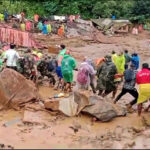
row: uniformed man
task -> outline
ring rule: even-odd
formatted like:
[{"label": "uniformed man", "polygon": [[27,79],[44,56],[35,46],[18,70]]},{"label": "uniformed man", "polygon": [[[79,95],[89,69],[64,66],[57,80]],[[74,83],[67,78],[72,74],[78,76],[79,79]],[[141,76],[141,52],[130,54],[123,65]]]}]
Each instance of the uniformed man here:
[{"label": "uniformed man", "polygon": [[106,55],[108,56],[105,57],[105,61],[103,65],[98,68],[97,73],[98,80],[97,83],[97,90],[99,90],[99,95],[105,96],[109,94],[110,93],[115,90],[116,86],[115,88],[114,77],[117,72],[117,69],[113,62],[112,61],[111,56]]},{"label": "uniformed man", "polygon": [[48,67],[49,63],[48,64],[49,61],[46,55],[39,63],[37,66],[37,69],[40,73],[42,77],[47,76],[50,80],[50,85],[52,82],[52,85],[55,85],[56,81],[54,77],[51,72],[48,71]]}]

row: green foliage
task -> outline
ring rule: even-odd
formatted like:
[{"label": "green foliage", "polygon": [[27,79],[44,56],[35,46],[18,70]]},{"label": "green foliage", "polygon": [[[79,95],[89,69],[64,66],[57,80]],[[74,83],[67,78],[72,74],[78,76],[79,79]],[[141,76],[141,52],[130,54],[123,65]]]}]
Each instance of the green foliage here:
[{"label": "green foliage", "polygon": [[107,1],[101,1],[97,2],[92,11],[94,15],[95,13],[96,17],[103,17],[101,18],[112,17],[110,16],[114,15],[118,18],[128,18],[131,12],[134,2],[132,1],[120,1],[111,0]]},{"label": "green foliage", "polygon": [[2,0],[1,4],[0,5],[0,11],[3,12],[5,8],[6,9],[12,14],[13,13],[18,13],[22,11],[24,9],[26,9],[28,18],[33,18],[34,13],[37,13],[42,16],[58,15],[62,15],[79,14],[85,19],[96,18],[102,17],[103,18],[110,17],[114,14],[118,19],[121,18],[130,19],[133,21],[141,22],[145,22],[145,18],[146,19],[150,18],[150,0],[126,0],[128,1],[122,0],[71,0]]},{"label": "green foliage", "polygon": [[136,0],[134,6],[132,10],[132,14],[133,14],[131,18],[132,21],[135,21],[141,23],[145,23],[145,20],[150,18],[150,1],[148,0]]}]

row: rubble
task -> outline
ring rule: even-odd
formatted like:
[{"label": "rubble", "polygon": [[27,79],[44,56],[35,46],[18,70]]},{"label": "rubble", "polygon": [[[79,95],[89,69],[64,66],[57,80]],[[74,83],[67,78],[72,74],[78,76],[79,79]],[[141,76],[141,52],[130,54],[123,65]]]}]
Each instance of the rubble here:
[{"label": "rubble", "polygon": [[[86,140],[88,143],[92,143],[96,146],[102,148],[100,149],[105,149],[109,148],[114,149],[128,149],[133,148],[131,149],[144,148],[144,147],[147,148],[149,147],[149,139],[146,135],[150,134],[149,133],[149,130],[146,130],[146,132],[143,132],[141,129],[140,135],[135,135],[133,129],[132,131],[132,127],[125,128],[123,127],[116,127],[116,129],[111,131],[107,131],[105,134],[101,134],[94,137],[90,137],[90,135],[85,137],[82,137],[82,135],[78,141],[81,145],[83,141],[84,145]],[[128,136],[123,136],[126,135]],[[147,133],[149,134],[146,134]],[[143,139],[145,140],[142,140]]]},{"label": "rubble", "polygon": [[116,33],[129,33],[130,31],[131,25],[132,25],[130,21],[128,20],[113,20],[109,18],[101,18],[99,19],[91,19],[92,22],[94,26],[98,28],[99,30],[103,31],[104,34],[106,34],[110,35]]},{"label": "rubble", "polygon": [[76,91],[71,94],[70,97],[61,99],[57,99],[49,100],[45,101],[45,105],[44,103],[46,109],[50,109],[54,111],[59,111],[68,116],[75,116],[79,114],[81,112],[87,113],[101,121],[106,122],[104,121],[109,121],[116,117],[120,116],[124,116],[126,113],[124,109],[119,107],[115,107],[114,108],[113,103],[108,102],[104,99],[99,98],[101,97],[95,96],[94,96],[88,91],[80,90],[82,91]]},{"label": "rubble", "polygon": [[11,69],[4,69],[0,74],[0,104],[2,108],[12,108],[17,109],[21,107],[25,106],[25,104],[31,102],[35,102],[38,98],[38,91],[35,85],[32,81],[28,80],[23,76],[17,72]]},{"label": "rubble", "polygon": [[99,120],[104,122],[109,121],[116,117],[117,117],[117,113],[114,108],[111,104],[103,100],[101,100],[97,99],[97,102],[92,105],[93,106],[88,106],[82,110],[82,112],[92,115],[92,116],[97,118]]},{"label": "rubble", "polygon": [[51,100],[46,100],[44,103],[45,108],[48,109],[55,111],[58,111],[59,109],[59,107],[61,99],[55,99]]},{"label": "rubble", "polygon": [[51,115],[47,112],[43,111],[33,111],[25,110],[24,113],[23,119],[23,123],[39,124],[46,124],[46,126],[49,122],[51,118],[52,119],[53,118],[49,116]]}]

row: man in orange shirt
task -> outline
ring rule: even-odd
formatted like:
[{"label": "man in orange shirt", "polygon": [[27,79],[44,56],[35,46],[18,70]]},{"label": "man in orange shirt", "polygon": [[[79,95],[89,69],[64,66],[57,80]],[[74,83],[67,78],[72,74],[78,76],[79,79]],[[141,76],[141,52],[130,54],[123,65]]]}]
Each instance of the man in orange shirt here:
[{"label": "man in orange shirt", "polygon": [[36,14],[34,16],[34,21],[37,23],[39,20],[39,16],[40,15]]}]

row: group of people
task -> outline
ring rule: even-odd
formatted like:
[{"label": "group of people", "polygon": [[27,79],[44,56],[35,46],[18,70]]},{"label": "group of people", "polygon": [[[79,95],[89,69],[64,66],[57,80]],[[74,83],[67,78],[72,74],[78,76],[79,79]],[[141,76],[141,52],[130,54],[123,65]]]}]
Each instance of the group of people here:
[{"label": "group of people", "polygon": [[[60,51],[58,56],[52,55],[54,56],[49,56],[39,51],[27,49],[21,57],[15,49],[15,45],[11,44],[9,49],[4,53],[6,54],[1,53],[1,57],[4,57],[0,64],[4,66],[6,61],[6,67],[13,69],[23,74],[27,78],[33,80],[35,83],[41,78],[47,77],[51,86],[54,86],[55,90],[60,89],[66,92],[71,92],[74,85],[74,71],[77,71],[77,76],[75,81],[77,89],[89,90],[90,86],[93,92],[94,93],[104,97],[111,93],[115,104],[121,99],[121,97],[127,93],[131,94],[134,98],[127,106],[128,109],[131,109],[134,104],[138,104],[138,114],[141,115],[142,107],[143,103],[150,99],[150,69],[147,63],[142,64],[142,70],[140,71],[138,70],[140,65],[140,59],[137,53],[130,55],[127,50],[123,52],[118,53],[118,54],[113,51],[111,55],[108,55],[103,58],[98,58],[95,62],[91,59],[84,57],[83,62],[77,67],[75,58],[72,57],[70,50],[67,50],[65,45],[60,45]],[[123,87],[119,95],[116,97],[118,86],[123,84]],[[139,90],[135,88],[136,83],[139,84]],[[146,110],[147,112],[150,108],[150,104]]]},{"label": "group of people", "polygon": [[[59,26],[55,27],[57,29],[52,29],[54,28],[52,24],[46,19],[42,18],[37,14],[35,13],[33,17],[33,20],[26,19],[26,12],[25,10],[18,14],[14,15],[9,15],[6,9],[4,12],[5,13],[0,13],[0,22],[4,22],[4,20],[6,24],[7,23],[11,20],[12,24],[13,22],[12,26],[13,28],[20,29],[23,31],[29,31],[27,32],[34,31],[41,32],[42,34],[47,35],[52,33],[52,31],[53,31],[60,36],[64,36],[65,34],[65,28],[64,24],[60,24]],[[58,31],[55,31],[56,30]]]},{"label": "group of people", "polygon": [[[80,67],[78,72],[77,81],[81,88],[87,89],[87,87],[91,85],[91,88],[95,94],[97,89],[98,91],[98,95],[100,95],[103,97],[107,96],[108,94],[112,93],[113,98],[114,100],[114,104],[118,102],[122,96],[128,93],[134,97],[134,100],[130,102],[127,106],[129,112],[134,104],[138,104],[138,114],[141,115],[142,107],[143,103],[148,101],[150,98],[150,69],[148,63],[144,63],[142,66],[142,70],[138,71],[140,65],[140,59],[137,53],[133,53],[130,57],[127,50],[125,50],[123,54],[123,52],[116,54],[113,50],[112,55],[108,55],[103,58],[98,59],[95,64],[96,64],[96,70],[95,72],[94,67],[92,61],[88,60],[84,60],[84,64],[83,62]],[[122,85],[121,84],[123,81],[123,87],[121,93],[115,98],[115,97],[117,93],[118,85]],[[95,83],[93,83],[95,75],[97,78],[97,84],[95,89],[94,84]],[[135,88],[136,83],[139,84],[139,91],[137,91],[136,86]],[[147,112],[150,108],[150,104],[146,110]]]},{"label": "group of people", "polygon": [[[20,25],[20,29],[23,31],[28,31],[35,30],[35,29],[39,32],[40,32],[45,35],[51,34],[54,29],[53,29],[53,25],[46,19],[42,19],[38,20],[40,19],[35,19],[35,21],[33,22],[29,20],[27,20],[21,21]],[[60,36],[64,36],[65,34],[65,28],[64,24],[62,24],[58,26],[56,30],[58,30],[53,32],[55,32]],[[15,25],[16,24],[12,25],[15,26]]]}]

